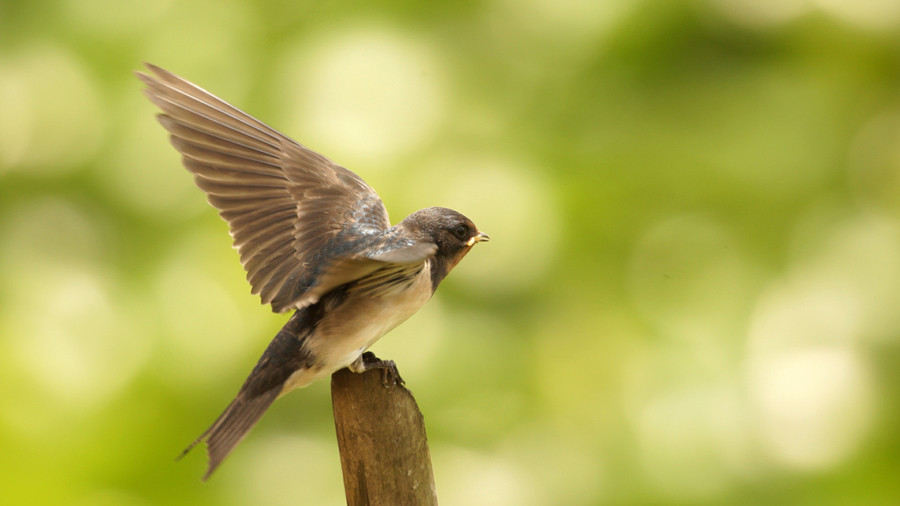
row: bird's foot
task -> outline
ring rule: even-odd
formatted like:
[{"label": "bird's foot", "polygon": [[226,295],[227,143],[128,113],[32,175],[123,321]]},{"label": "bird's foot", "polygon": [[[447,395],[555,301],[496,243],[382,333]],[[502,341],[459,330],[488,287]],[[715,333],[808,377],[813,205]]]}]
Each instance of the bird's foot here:
[{"label": "bird's foot", "polygon": [[365,352],[361,358],[362,366],[362,371],[353,371],[356,372],[362,372],[373,369],[382,369],[382,382],[385,388],[391,388],[397,385],[405,385],[405,382],[400,375],[394,361],[390,360],[382,360],[376,357],[375,353],[369,352]]}]

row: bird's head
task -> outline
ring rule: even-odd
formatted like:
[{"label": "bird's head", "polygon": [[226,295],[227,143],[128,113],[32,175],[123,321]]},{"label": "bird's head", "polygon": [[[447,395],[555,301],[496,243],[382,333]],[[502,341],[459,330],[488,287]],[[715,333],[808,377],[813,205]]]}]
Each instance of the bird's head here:
[{"label": "bird's head", "polygon": [[489,236],[479,231],[473,222],[460,213],[450,209],[439,207],[432,207],[417,211],[404,220],[404,225],[418,234],[434,242],[437,246],[435,257],[445,263],[448,271],[460,261],[475,243],[489,241]]}]

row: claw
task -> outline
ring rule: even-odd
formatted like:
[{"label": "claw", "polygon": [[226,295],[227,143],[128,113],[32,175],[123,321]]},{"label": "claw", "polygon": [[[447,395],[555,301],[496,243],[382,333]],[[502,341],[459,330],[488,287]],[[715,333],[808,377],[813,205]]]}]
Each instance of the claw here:
[{"label": "claw", "polygon": [[405,381],[401,377],[394,361],[390,360],[382,360],[377,358],[373,352],[365,352],[362,356],[362,360],[365,370],[378,369],[382,369],[382,383],[385,388],[392,388],[397,385],[405,385]]}]

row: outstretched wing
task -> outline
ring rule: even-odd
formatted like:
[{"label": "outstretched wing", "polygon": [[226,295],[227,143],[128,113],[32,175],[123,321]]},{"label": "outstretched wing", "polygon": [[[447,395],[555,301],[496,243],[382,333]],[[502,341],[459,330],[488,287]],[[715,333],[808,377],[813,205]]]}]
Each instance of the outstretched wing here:
[{"label": "outstretched wing", "polygon": [[305,147],[193,84],[161,68],[146,64],[153,75],[136,73],[147,86],[146,96],[163,111],[158,120],[170,132],[172,145],[182,154],[185,167],[194,174],[195,183],[208,194],[208,199],[227,223],[254,294],[259,294],[263,303],[270,303],[277,313],[311,304],[331,288],[366,275],[377,268],[377,260],[357,256],[366,246],[390,227],[387,211],[375,191],[355,174]]}]

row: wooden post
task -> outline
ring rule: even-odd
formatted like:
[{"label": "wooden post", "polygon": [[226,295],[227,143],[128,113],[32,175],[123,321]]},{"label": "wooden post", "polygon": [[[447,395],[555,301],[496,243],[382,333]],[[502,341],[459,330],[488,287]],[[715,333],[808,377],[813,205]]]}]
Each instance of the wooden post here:
[{"label": "wooden post", "polygon": [[400,384],[386,387],[383,381],[383,371],[375,369],[359,374],[343,369],[332,375],[332,401],[346,496],[348,506],[421,506],[438,505],[429,450],[424,427],[424,419],[411,393]]}]

